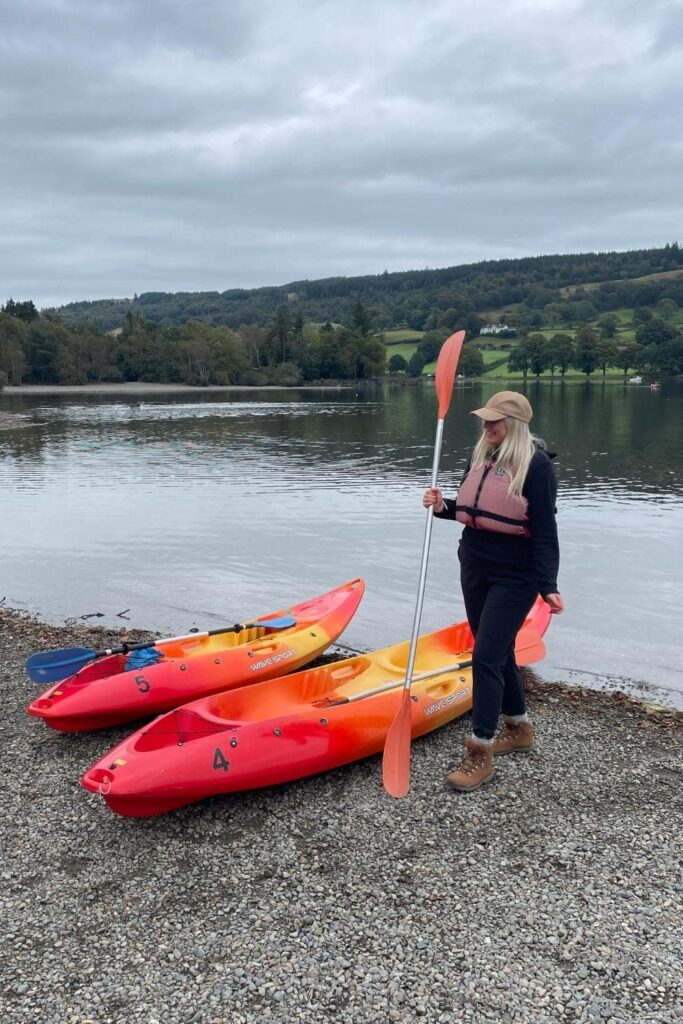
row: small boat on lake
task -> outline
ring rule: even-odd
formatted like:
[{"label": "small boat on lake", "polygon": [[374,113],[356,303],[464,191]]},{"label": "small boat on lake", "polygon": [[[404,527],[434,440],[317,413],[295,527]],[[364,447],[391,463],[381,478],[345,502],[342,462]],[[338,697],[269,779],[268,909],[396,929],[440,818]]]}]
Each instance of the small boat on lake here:
[{"label": "small boat on lake", "polygon": [[[41,719],[49,726],[60,731],[75,732],[96,729],[155,715],[200,697],[268,679],[301,667],[311,661],[337,639],[355,613],[364,593],[364,581],[357,578],[315,598],[270,615],[248,620],[249,626],[237,632],[227,630],[216,635],[199,634],[196,639],[189,636],[155,646],[162,656],[154,663],[142,668],[127,668],[128,655],[115,653],[91,662],[74,674],[58,682],[31,703],[27,710],[28,714]],[[267,621],[276,617],[291,617],[293,624],[283,629],[269,628]]]},{"label": "small boat on lake", "polygon": [[628,379],[628,383],[631,384],[641,384],[642,382],[642,376],[635,376],[633,377]]},{"label": "small boat on lake", "polygon": [[[163,715],[127,738],[92,766],[80,779],[84,789],[101,795],[112,810],[125,817],[154,816],[212,796],[280,784],[317,774],[381,752],[401,701],[410,643],[403,643],[196,701]],[[419,638],[411,687],[413,738],[424,735],[472,709],[472,633],[466,620]],[[548,605],[539,596],[518,636],[515,648],[518,664],[528,664],[545,656],[542,638],[551,618]]]}]

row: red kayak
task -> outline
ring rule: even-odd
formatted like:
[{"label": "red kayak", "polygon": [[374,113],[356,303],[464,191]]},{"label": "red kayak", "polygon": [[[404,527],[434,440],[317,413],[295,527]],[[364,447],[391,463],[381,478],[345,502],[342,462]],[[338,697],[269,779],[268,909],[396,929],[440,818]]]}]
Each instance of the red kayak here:
[{"label": "red kayak", "polygon": [[[215,795],[274,785],[316,774],[380,752],[401,700],[409,646],[408,642],[189,703],[135,732],[89,769],[80,781],[84,789],[101,794],[111,809],[126,817],[154,816]],[[473,638],[467,622],[461,622],[419,639],[412,682],[412,737],[421,736],[471,709],[471,653]],[[517,637],[516,653],[518,664],[528,664],[545,656],[542,638],[550,619],[549,607],[539,598]]]},{"label": "red kayak", "polygon": [[[156,644],[163,656],[159,661],[146,667],[126,670],[126,654],[113,654],[92,662],[73,675],[56,683],[27,707],[28,714],[43,719],[48,726],[66,732],[91,730],[154,715],[201,697],[274,677],[304,665],[316,657],[338,638],[354,614],[364,593],[365,585],[361,579],[354,579],[318,597],[249,622],[254,626],[240,631],[183,638],[176,642]],[[291,617],[295,624],[277,631],[268,628],[267,621],[278,616]]]}]

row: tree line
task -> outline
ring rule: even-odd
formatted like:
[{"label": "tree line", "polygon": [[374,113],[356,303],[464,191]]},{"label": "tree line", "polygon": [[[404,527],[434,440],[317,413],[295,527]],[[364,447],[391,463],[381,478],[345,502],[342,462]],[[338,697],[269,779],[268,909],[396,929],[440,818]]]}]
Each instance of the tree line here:
[{"label": "tree line", "polygon": [[[495,310],[520,342],[510,353],[510,368],[533,374],[549,370],[564,375],[571,367],[588,374],[612,365],[663,374],[683,372],[680,332],[669,322],[683,304],[683,253],[676,242],[659,249],[494,261],[453,268],[301,282],[279,288],[184,294],[148,293],[130,300],[73,304],[40,314],[32,301],[17,302],[10,298],[0,310],[0,383],[80,383],[142,380],[199,384],[292,384],[333,379],[364,379],[384,373],[386,352],[381,340],[384,328],[404,323],[426,333],[409,361],[396,354],[389,359],[389,371],[419,376],[447,335],[462,328],[473,341],[484,324],[483,310]],[[619,321],[612,310],[632,308],[637,344],[617,344]],[[464,347],[460,372],[473,377],[484,372],[482,356],[474,345]],[[640,274],[641,280],[614,280],[615,274]],[[555,329],[548,339],[539,329]]]},{"label": "tree line", "polygon": [[361,302],[355,303],[348,326],[326,323],[318,327],[292,315],[288,306],[280,306],[269,328],[245,324],[237,330],[196,321],[175,325],[156,324],[137,313],[127,311],[122,329],[105,334],[92,324],[70,326],[54,314],[40,315],[31,301],[18,303],[11,299],[0,310],[0,384],[76,384],[135,381],[181,383],[194,385],[269,384],[290,385],[328,379],[356,380],[379,376],[385,372],[385,345],[371,330],[369,317]]},{"label": "tree line", "polygon": [[[348,325],[314,325],[293,314],[288,306],[280,306],[269,328],[243,324],[237,331],[196,321],[171,326],[156,324],[129,310],[121,330],[105,334],[90,324],[71,327],[52,314],[40,315],[33,303],[8,301],[0,310],[0,384],[76,384],[135,381],[181,383],[196,385],[295,385],[327,380],[360,380],[379,377],[387,370],[417,378],[436,358],[447,332],[443,329],[426,332],[409,360],[395,353],[386,363],[386,347],[374,329],[368,309],[357,299]],[[586,322],[577,326],[574,337],[561,330],[548,335],[517,325],[519,339],[505,359],[510,370],[538,376],[545,371],[563,376],[572,368],[587,375],[613,367],[663,375],[683,373],[683,336],[667,319],[675,310],[661,305],[654,310],[634,309],[635,342],[617,340],[618,318],[611,313],[599,318],[595,326]],[[462,351],[458,371],[467,377],[479,376],[486,370],[479,347],[468,342]]]},{"label": "tree line", "polygon": [[634,310],[635,339],[619,343],[615,338],[615,318],[601,318],[595,327],[590,324],[579,325],[574,337],[561,331],[548,336],[539,332],[532,332],[526,335],[510,353],[507,364],[510,370],[521,371],[526,379],[529,373],[537,376],[546,371],[564,376],[570,368],[588,375],[600,370],[604,376],[610,367],[621,368],[626,375],[631,369],[651,374],[674,375],[683,373],[683,335],[673,326],[645,309]]}]

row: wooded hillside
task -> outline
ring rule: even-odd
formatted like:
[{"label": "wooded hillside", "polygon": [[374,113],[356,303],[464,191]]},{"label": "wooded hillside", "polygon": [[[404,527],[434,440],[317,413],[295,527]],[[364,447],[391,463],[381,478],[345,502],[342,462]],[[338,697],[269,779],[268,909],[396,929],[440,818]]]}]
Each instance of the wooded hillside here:
[{"label": "wooded hillside", "polygon": [[380,377],[387,371],[417,377],[430,370],[445,336],[460,328],[468,332],[458,371],[469,377],[565,373],[636,369],[655,375],[683,374],[683,254],[675,242],[660,249],[501,261],[445,269],[295,283],[283,287],[240,292],[177,294],[150,293],[128,300],[81,303],[39,313],[33,302],[8,300],[0,310],[0,384],[45,383],[73,384],[123,381],[178,382],[194,384],[289,385],[329,380],[360,380]]},{"label": "wooded hillside", "polygon": [[366,307],[376,330],[404,324],[418,330],[464,326],[474,330],[477,324],[469,317],[521,304],[538,313],[553,305],[563,307],[565,322],[578,322],[590,318],[579,304],[588,300],[598,313],[617,308],[654,304],[661,298],[670,297],[683,306],[683,274],[636,282],[632,280],[683,269],[683,252],[675,242],[660,248],[622,252],[570,254],[484,262],[441,269],[428,269],[358,277],[297,281],[278,287],[227,290],[222,292],[148,292],[131,298],[76,302],[50,311],[71,325],[90,323],[105,331],[123,326],[127,312],[135,313],[154,323],[169,325],[195,319],[236,329],[245,324],[269,326],[278,308],[286,304],[295,315],[313,323],[349,323],[354,303],[360,299]]}]

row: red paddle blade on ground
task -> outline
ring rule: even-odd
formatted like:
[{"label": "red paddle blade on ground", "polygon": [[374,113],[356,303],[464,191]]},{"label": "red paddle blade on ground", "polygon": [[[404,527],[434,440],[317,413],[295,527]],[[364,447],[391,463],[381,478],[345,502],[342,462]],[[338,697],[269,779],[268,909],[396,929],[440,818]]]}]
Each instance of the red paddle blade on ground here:
[{"label": "red paddle blade on ground", "polygon": [[450,336],[443,344],[438,357],[435,376],[435,385],[439,404],[438,419],[444,419],[450,403],[457,366],[465,336],[465,331],[459,331]]},{"label": "red paddle blade on ground", "polygon": [[400,708],[393,721],[386,739],[382,765],[383,786],[387,793],[395,798],[402,798],[407,795],[410,783],[410,767],[412,712],[412,703],[409,689],[404,689]]}]

